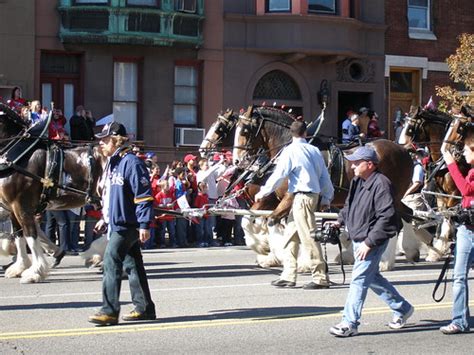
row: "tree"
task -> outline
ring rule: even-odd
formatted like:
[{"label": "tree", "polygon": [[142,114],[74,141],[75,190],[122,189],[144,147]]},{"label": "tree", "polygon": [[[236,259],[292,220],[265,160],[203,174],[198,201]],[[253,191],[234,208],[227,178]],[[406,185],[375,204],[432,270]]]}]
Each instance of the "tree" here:
[{"label": "tree", "polygon": [[447,63],[450,70],[450,78],[456,83],[460,83],[466,88],[467,95],[465,91],[461,92],[450,86],[446,86],[442,87],[436,86],[436,93],[442,100],[440,103],[440,109],[447,111],[450,107],[459,108],[464,105],[474,106],[474,34],[463,33],[459,37],[460,46],[456,49],[456,53],[447,58]]}]

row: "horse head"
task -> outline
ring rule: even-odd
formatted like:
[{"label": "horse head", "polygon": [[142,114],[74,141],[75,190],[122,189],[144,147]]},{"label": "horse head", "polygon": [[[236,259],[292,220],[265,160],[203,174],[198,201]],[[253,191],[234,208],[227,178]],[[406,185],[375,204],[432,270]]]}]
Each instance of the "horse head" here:
[{"label": "horse head", "polygon": [[4,139],[12,137],[17,135],[28,127],[27,123],[23,120],[21,118],[18,114],[5,104],[0,103],[0,139]]},{"label": "horse head", "polygon": [[472,117],[468,117],[460,115],[456,115],[451,122],[447,131],[445,135],[441,149],[441,152],[448,150],[452,153],[456,160],[460,160],[463,154],[464,140],[468,134],[472,134],[474,127],[474,123]]},{"label": "horse head", "polygon": [[274,156],[287,144],[291,141],[291,136],[289,128],[295,117],[287,112],[279,109],[267,107],[256,107],[258,108],[249,107],[246,113],[240,116],[237,124],[234,139],[234,145],[233,156],[234,164],[244,168],[250,165],[253,159],[260,149],[265,149],[270,157]]},{"label": "horse head", "polygon": [[232,110],[228,110],[223,114],[219,114],[216,121],[212,124],[199,148],[199,151],[202,158],[204,158],[210,153],[216,150],[220,146],[231,146],[233,137],[232,138],[232,133],[234,132],[238,117],[234,114]]},{"label": "horse head", "polygon": [[429,146],[431,157],[434,162],[439,159],[441,155],[441,145],[449,124],[452,121],[452,117],[438,110],[424,110],[419,107],[411,113],[405,120],[405,125],[400,135],[398,143],[405,146],[407,148],[412,148],[414,144],[420,144]]}]

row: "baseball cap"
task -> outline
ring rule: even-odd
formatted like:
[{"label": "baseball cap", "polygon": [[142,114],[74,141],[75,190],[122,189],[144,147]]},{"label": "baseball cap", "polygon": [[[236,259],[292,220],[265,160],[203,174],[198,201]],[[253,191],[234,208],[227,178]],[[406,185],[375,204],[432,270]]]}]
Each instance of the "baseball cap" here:
[{"label": "baseball cap", "polygon": [[123,137],[127,137],[126,129],[123,125],[119,123],[114,121],[109,123],[104,126],[101,132],[101,133],[96,134],[95,137],[100,139],[108,136],[115,135],[121,136]]},{"label": "baseball cap", "polygon": [[155,156],[157,155],[153,152],[147,152],[146,154],[146,158],[149,159],[151,159]]},{"label": "baseball cap", "polygon": [[197,158],[197,156],[191,154],[187,154],[184,158],[184,162],[187,163],[191,160],[196,160]]},{"label": "baseball cap", "polygon": [[378,163],[379,161],[377,154],[373,148],[368,146],[364,146],[356,149],[352,154],[345,156],[346,159],[350,161],[362,160],[371,161],[374,163]]}]

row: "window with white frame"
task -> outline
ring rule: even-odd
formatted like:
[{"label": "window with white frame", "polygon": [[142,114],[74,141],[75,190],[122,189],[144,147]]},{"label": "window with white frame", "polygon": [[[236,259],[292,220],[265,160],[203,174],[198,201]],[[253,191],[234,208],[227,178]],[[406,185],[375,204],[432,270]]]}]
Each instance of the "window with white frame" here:
[{"label": "window with white frame", "polygon": [[267,0],[266,5],[266,11],[269,12],[287,12],[291,11],[291,0]]},{"label": "window with white frame", "polygon": [[137,139],[137,112],[138,90],[138,64],[135,62],[114,62],[114,90],[113,113],[114,121],[121,123],[124,125],[128,133],[132,139]]},{"label": "window with white frame", "polygon": [[408,14],[409,28],[414,29],[431,30],[430,20],[431,22],[430,16],[431,0],[408,0]]},{"label": "window with white frame", "polygon": [[175,0],[175,10],[184,12],[195,13],[197,7],[196,0]]},{"label": "window with white frame", "polygon": [[177,65],[175,68],[175,79],[174,102],[174,123],[177,125],[188,125],[193,126],[197,125],[198,107],[198,71],[196,67],[192,66],[185,66]]},{"label": "window with white frame", "polygon": [[336,12],[336,0],[308,0],[308,11],[311,12],[324,13],[335,14]]}]

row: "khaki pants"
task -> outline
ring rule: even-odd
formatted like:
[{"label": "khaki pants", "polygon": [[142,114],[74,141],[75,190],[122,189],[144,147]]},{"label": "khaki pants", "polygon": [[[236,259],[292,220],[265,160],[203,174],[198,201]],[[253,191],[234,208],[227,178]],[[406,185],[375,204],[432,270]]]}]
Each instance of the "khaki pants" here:
[{"label": "khaki pants", "polygon": [[323,258],[321,246],[313,238],[316,231],[316,220],[314,214],[317,209],[319,194],[300,194],[295,195],[291,211],[290,212],[287,225],[285,229],[285,238],[287,238],[287,242],[284,248],[284,254],[283,271],[280,278],[283,280],[296,282],[297,266],[297,259],[300,246],[301,244],[301,253],[305,255],[310,262],[310,267],[314,283],[326,285],[330,282],[326,269],[326,263]]}]

